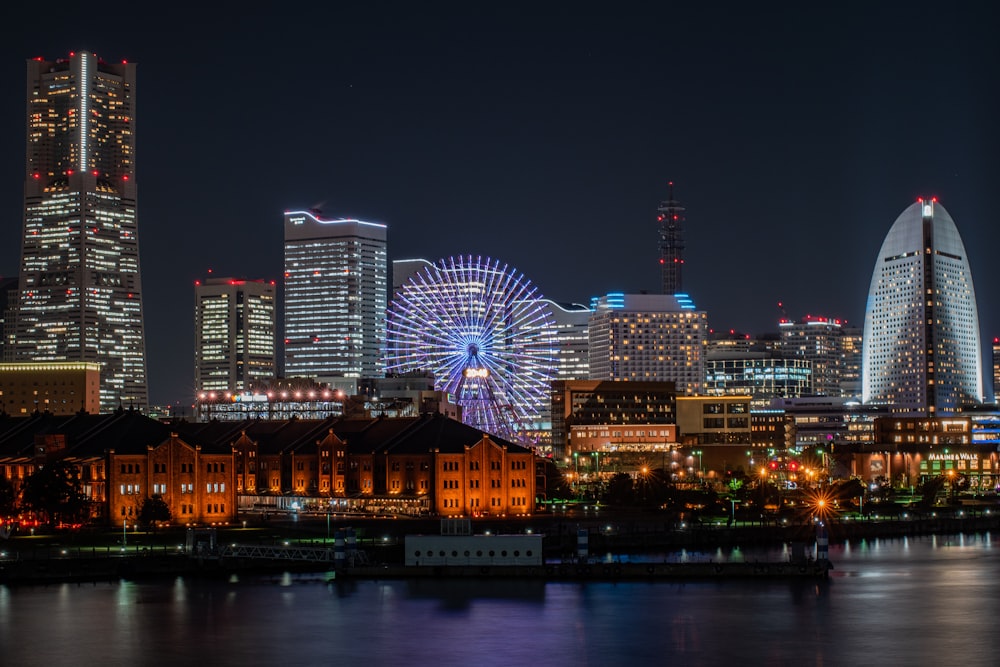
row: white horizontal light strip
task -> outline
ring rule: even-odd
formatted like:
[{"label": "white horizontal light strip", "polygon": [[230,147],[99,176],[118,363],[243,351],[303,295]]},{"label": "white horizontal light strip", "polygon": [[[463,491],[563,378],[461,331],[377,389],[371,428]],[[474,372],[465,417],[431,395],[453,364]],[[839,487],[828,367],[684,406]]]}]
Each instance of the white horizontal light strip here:
[{"label": "white horizontal light strip", "polygon": [[285,215],[303,215],[307,216],[317,223],[323,224],[353,223],[386,229],[386,225],[382,223],[376,223],[368,222],[356,219],[345,219],[323,220],[320,219],[310,212],[306,211],[287,211]]}]

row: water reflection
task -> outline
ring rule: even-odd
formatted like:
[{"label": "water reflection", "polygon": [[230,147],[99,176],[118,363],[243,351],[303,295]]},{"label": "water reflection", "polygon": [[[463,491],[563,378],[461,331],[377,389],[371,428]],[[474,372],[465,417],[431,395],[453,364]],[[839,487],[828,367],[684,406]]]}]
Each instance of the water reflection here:
[{"label": "water reflection", "polygon": [[[5,665],[101,664],[150,666],[188,664],[316,664],[352,661],[368,665],[606,665],[623,663],[704,665],[739,664],[788,665],[932,664],[995,665],[1000,646],[994,618],[1000,606],[1000,553],[989,534],[859,541],[829,547],[835,568],[829,581],[558,582],[444,581],[325,581],[318,577],[248,577],[216,582],[180,579],[158,584],[129,582],[0,589],[0,640]],[[657,556],[721,561],[765,557],[767,552],[713,549]]]}]

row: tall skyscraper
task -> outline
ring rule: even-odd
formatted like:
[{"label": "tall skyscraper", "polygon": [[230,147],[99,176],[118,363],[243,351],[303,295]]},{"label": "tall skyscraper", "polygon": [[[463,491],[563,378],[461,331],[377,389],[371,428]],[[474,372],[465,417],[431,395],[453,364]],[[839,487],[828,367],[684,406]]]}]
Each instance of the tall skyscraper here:
[{"label": "tall skyscraper", "polygon": [[255,385],[267,384],[276,378],[275,329],[275,284],[267,281],[212,277],[195,283],[195,375],[196,391],[244,391]]},{"label": "tall skyscraper", "polygon": [[678,395],[697,395],[703,393],[705,380],[705,364],[708,329],[706,312],[697,310],[686,294],[669,295],[612,293],[595,299],[589,325],[589,364],[591,380],[616,380],[654,382],[674,381]]},{"label": "tall skyscraper", "polygon": [[972,277],[964,246],[954,221],[936,199],[919,199],[896,218],[877,255],[866,306],[863,340],[863,403],[890,405],[894,411],[922,416],[953,414],[963,404],[983,402],[983,386],[979,320]]},{"label": "tall skyscraper", "polygon": [[380,377],[384,375],[383,347],[385,342],[387,295],[387,225],[352,219],[322,219],[315,211],[290,211],[284,215],[284,377],[324,378],[329,377]]},{"label": "tall skyscraper", "polygon": [[683,215],[685,210],[673,197],[673,182],[669,182],[668,200],[661,202],[657,210],[657,219],[659,224],[660,244],[660,260],[662,279],[662,293],[669,295],[677,294],[683,291],[682,271],[684,262],[683,253],[684,248],[683,227]]},{"label": "tall skyscraper", "polygon": [[100,400],[102,411],[123,407],[145,408],[148,403],[138,243],[135,148],[136,103],[135,64],[109,64],[90,52],[78,52],[58,61],[30,60],[27,67],[27,148],[24,193],[23,238],[14,361],[69,361],[101,363]]},{"label": "tall skyscraper", "polygon": [[993,401],[997,403],[997,393],[1000,392],[1000,337],[994,337],[992,344],[992,372],[993,394]]}]

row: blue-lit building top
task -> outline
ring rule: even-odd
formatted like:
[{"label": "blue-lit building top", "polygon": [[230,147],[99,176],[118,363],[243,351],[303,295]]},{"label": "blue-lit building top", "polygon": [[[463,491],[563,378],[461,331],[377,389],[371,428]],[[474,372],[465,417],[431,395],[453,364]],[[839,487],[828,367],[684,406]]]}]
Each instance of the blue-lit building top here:
[{"label": "blue-lit building top", "polygon": [[590,379],[657,382],[675,382],[678,395],[699,395],[704,391],[706,349],[708,333],[707,312],[698,310],[687,295],[610,293],[592,300],[592,314],[589,321]]}]

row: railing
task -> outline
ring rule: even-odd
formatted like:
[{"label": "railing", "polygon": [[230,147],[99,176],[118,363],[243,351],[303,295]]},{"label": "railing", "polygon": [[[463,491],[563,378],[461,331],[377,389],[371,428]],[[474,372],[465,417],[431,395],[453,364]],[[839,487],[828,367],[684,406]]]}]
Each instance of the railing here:
[{"label": "railing", "polygon": [[224,545],[219,548],[219,555],[224,558],[234,558],[280,560],[307,562],[334,562],[334,549],[321,547],[283,546],[251,545]]}]

